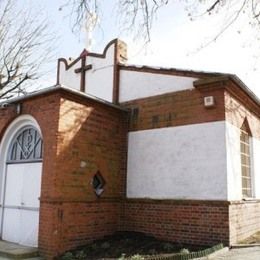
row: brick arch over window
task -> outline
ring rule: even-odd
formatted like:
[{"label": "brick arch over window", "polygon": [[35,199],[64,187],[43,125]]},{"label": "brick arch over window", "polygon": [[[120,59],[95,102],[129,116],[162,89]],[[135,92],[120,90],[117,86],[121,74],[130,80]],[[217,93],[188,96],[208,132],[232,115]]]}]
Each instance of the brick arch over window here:
[{"label": "brick arch over window", "polygon": [[240,129],[241,129],[245,130],[252,138],[252,132],[247,118],[245,118],[242,125],[241,125]]}]

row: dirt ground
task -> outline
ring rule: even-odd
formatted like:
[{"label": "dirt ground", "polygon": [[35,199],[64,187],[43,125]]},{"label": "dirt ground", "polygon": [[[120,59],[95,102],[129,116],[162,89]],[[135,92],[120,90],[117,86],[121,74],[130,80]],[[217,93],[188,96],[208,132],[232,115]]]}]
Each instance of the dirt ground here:
[{"label": "dirt ground", "polygon": [[260,232],[258,232],[254,234],[246,239],[243,240],[238,243],[241,244],[260,244]]},{"label": "dirt ground", "polygon": [[153,256],[166,255],[176,253],[187,253],[205,249],[205,247],[197,247],[171,243],[165,241],[161,241],[143,234],[130,232],[119,232],[112,236],[109,236],[101,240],[96,241],[79,249],[65,254],[60,259],[64,260],[81,259],[95,260],[102,259],[123,259],[128,257],[132,257],[132,259],[145,259],[146,257]]}]

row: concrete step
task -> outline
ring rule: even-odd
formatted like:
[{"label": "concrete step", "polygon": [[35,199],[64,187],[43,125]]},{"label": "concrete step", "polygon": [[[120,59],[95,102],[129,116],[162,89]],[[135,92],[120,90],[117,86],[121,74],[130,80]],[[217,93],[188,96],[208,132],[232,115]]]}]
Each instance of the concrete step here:
[{"label": "concrete step", "polygon": [[24,246],[9,242],[4,241],[0,241],[0,260],[9,259],[21,259],[40,260],[37,248]]},{"label": "concrete step", "polygon": [[[26,258],[22,260],[44,260],[44,258],[40,257],[34,257],[32,258]],[[15,258],[10,258],[4,257],[0,257],[0,260],[8,260],[17,259]]]}]

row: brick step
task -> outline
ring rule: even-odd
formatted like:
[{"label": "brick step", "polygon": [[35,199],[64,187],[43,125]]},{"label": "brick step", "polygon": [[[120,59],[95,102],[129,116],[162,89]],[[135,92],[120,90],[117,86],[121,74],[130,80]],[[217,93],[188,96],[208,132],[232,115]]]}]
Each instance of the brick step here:
[{"label": "brick step", "polygon": [[9,259],[23,259],[38,260],[43,259],[37,256],[39,256],[37,248],[29,247],[24,246],[9,242],[4,241],[0,241],[0,260]]}]

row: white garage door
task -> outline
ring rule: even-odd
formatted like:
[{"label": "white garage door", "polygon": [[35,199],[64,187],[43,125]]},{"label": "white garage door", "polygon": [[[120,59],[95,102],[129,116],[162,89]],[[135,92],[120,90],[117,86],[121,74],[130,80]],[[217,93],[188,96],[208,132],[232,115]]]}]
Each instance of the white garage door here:
[{"label": "white garage door", "polygon": [[39,201],[41,186],[42,160],[42,139],[37,130],[31,127],[27,127],[22,129],[17,133],[12,142],[9,149],[6,171],[5,186],[5,193],[3,207],[2,239],[8,241],[30,246],[38,246],[39,207]]}]

